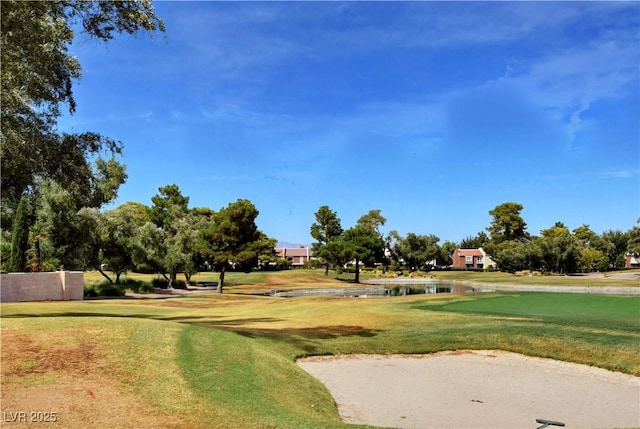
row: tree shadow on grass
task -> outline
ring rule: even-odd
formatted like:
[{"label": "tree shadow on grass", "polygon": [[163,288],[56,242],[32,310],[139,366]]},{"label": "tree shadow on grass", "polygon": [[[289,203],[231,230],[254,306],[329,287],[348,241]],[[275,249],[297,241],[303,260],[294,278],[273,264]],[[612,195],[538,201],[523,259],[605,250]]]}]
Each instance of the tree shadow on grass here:
[{"label": "tree shadow on grass", "polygon": [[[357,283],[355,282],[355,278],[348,278],[336,277],[336,280],[341,282],[344,283],[359,285],[363,283]],[[365,286],[364,284],[363,286]]]},{"label": "tree shadow on grass", "polygon": [[120,318],[146,319],[151,320],[174,322],[213,328],[219,328],[223,329],[231,327],[240,327],[245,324],[266,323],[272,323],[281,321],[281,319],[268,317],[260,318],[251,318],[227,319],[222,316],[209,315],[201,316],[192,316],[188,315],[182,316],[175,316],[141,313],[133,313],[123,314],[115,312],[104,312],[98,311],[94,312],[90,312],[60,311],[62,312],[34,313],[17,313],[9,315],[3,315],[2,318],[10,319],[13,318],[35,318],[58,317],[97,317]]},{"label": "tree shadow on grass", "polygon": [[345,337],[352,337],[371,338],[377,336],[379,332],[378,330],[366,328],[361,326],[341,325],[334,326],[321,326],[306,328],[261,328],[225,327],[217,326],[220,328],[230,330],[238,334],[248,338],[263,338],[278,342],[285,342],[303,351],[306,355],[317,354],[321,349],[321,342],[328,340],[333,340]]},{"label": "tree shadow on grass", "polygon": [[175,316],[141,313],[122,314],[115,312],[85,312],[63,312],[34,313],[30,314],[26,312],[2,316],[3,318],[52,317],[100,317],[145,319],[181,323],[187,325],[224,330],[229,332],[233,332],[244,337],[253,339],[262,338],[277,342],[287,343],[302,351],[307,355],[322,353],[322,342],[334,340],[344,337],[372,338],[378,335],[379,330],[366,328],[361,326],[351,325],[322,326],[301,328],[289,327],[278,328],[262,327],[255,327],[256,324],[271,324],[284,321],[282,319],[267,317],[241,318],[231,319],[220,316],[211,315],[201,316]]}]

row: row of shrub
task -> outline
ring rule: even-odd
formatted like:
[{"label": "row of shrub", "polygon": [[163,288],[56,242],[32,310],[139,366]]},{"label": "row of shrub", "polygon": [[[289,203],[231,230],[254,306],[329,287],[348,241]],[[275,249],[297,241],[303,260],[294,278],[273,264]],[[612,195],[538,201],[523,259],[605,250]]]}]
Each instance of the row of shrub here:
[{"label": "row of shrub", "polygon": [[137,293],[143,293],[154,292],[155,285],[154,284],[156,279],[150,282],[126,278],[117,283],[112,283],[107,280],[97,283],[84,286],[84,297],[93,297],[108,296],[113,297],[124,296],[127,290]]},{"label": "row of shrub", "polygon": [[[150,281],[145,281],[128,278],[124,278],[118,283],[112,283],[107,280],[97,283],[86,285],[84,287],[84,297],[93,297],[108,296],[113,297],[124,296],[127,290],[135,293],[148,293],[153,292],[157,289],[167,289],[169,282],[163,278],[155,278]],[[175,289],[187,289],[186,281],[182,280],[176,280],[172,286]],[[197,285],[199,282],[191,282],[192,285]]]},{"label": "row of shrub", "polygon": [[519,277],[520,276],[541,276],[544,274],[540,271],[532,270],[523,270],[519,271],[515,271],[514,275]]}]

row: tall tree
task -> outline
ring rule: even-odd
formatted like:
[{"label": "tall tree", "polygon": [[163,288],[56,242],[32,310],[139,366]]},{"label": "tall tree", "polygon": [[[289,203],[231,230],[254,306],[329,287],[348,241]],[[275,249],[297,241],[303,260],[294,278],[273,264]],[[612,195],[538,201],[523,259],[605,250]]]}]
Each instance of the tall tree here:
[{"label": "tall tree", "polygon": [[95,227],[97,227],[96,219],[92,210],[83,208],[72,193],[56,182],[44,180],[38,184],[39,197],[36,223],[40,225],[41,230],[47,237],[47,247],[50,251],[45,258],[54,264],[60,264],[70,269],[83,269],[94,266],[97,255]]},{"label": "tall tree", "polygon": [[414,233],[407,233],[405,237],[397,236],[393,248],[393,253],[411,270],[417,270],[425,268],[432,265],[438,254],[439,248],[437,244],[440,239],[434,235],[418,235]]},{"label": "tall tree", "polygon": [[541,257],[544,265],[547,270],[561,273],[575,272],[580,265],[583,246],[582,242],[571,233],[568,228],[561,222],[556,222],[554,226],[541,231],[542,236],[536,241],[540,245],[541,253]]},{"label": "tall tree", "polygon": [[491,239],[494,244],[499,244],[506,241],[512,241],[521,240],[527,237],[526,224],[520,214],[523,208],[521,204],[513,202],[504,202],[488,212],[492,217],[491,224],[487,229],[490,234]]},{"label": "tall tree", "polygon": [[360,265],[361,261],[365,266],[372,266],[377,262],[382,260],[384,256],[384,249],[385,243],[379,229],[387,220],[381,215],[380,210],[370,210],[368,213],[360,217],[356,225],[344,232],[341,239],[341,245],[339,246],[341,257],[355,260],[355,282],[360,283]]},{"label": "tall tree", "polygon": [[148,221],[138,229],[133,246],[132,260],[138,271],[148,272],[161,273],[169,281],[165,273],[165,261],[167,253],[167,235],[164,229],[158,227],[152,222]]},{"label": "tall tree", "polygon": [[44,227],[40,224],[36,223],[29,228],[29,239],[33,244],[33,251],[31,256],[29,260],[30,269],[35,272],[39,272],[43,270],[42,257],[42,243],[49,237]]},{"label": "tall tree", "polygon": [[179,188],[176,184],[172,184],[159,188],[157,194],[151,198],[152,204],[149,213],[150,220],[157,226],[166,229],[170,229],[170,225],[172,221],[172,217],[179,217],[187,213],[188,209],[189,197],[183,196]]},{"label": "tall tree", "polygon": [[23,195],[18,206],[13,227],[11,252],[10,256],[9,271],[18,272],[26,271],[27,265],[27,254],[29,234],[29,225],[27,195]]},{"label": "tall tree", "polygon": [[591,230],[588,224],[583,224],[573,230],[573,235],[585,245],[589,247],[597,234]]},{"label": "tall tree", "polygon": [[328,276],[330,265],[337,261],[335,253],[329,244],[340,237],[343,232],[341,224],[336,212],[332,211],[328,206],[324,205],[319,208],[315,215],[316,222],[312,224],[310,234],[316,241],[312,246],[313,253],[324,261],[325,269],[325,276]]},{"label": "tall tree", "polygon": [[[195,225],[189,221],[185,221],[189,210],[188,205],[189,198],[184,196],[177,185],[173,184],[158,188],[160,192],[151,198],[153,204],[149,211],[149,218],[151,222],[164,231],[165,240],[163,244],[165,248],[164,257],[159,265],[162,270],[161,274],[167,279],[170,289],[177,282],[177,274],[185,269],[189,271],[192,267],[186,268],[195,253],[195,243],[197,239],[197,233],[194,229]],[[169,273],[169,277],[164,273]]]},{"label": "tall tree", "polygon": [[583,248],[580,257],[580,264],[582,268],[588,271],[603,271],[607,269],[608,265],[608,259],[606,255],[602,252],[594,248],[587,247]]},{"label": "tall tree", "polygon": [[519,270],[527,268],[527,261],[526,248],[528,244],[516,242],[504,242],[500,249],[493,257],[494,260],[499,267],[501,271],[514,273]]},{"label": "tall tree", "polygon": [[542,238],[557,238],[564,237],[570,235],[569,228],[562,222],[559,221],[554,224],[554,226],[540,231]]},{"label": "tall tree", "polygon": [[255,222],[259,212],[249,200],[240,199],[223,208],[214,215],[208,228],[202,230],[200,252],[220,273],[217,290],[219,294],[223,292],[226,271],[230,266],[248,271],[255,267],[261,254],[267,251],[266,247],[273,245],[274,241],[268,239],[263,232],[259,231]]},{"label": "tall tree", "polygon": [[[111,282],[119,283],[121,275],[132,269],[134,265],[133,256],[135,249],[136,238],[139,229],[146,221],[146,207],[139,203],[128,202],[114,209],[104,212],[100,218],[98,229],[100,248],[98,271]],[[115,276],[114,281],[103,271],[103,265],[113,272]]]},{"label": "tall tree", "polygon": [[[150,0],[132,1],[106,1],[96,2],[75,0],[32,2],[8,0],[2,2],[1,13],[0,59],[1,67],[1,133],[0,158],[2,162],[1,193],[3,204],[12,207],[27,188],[35,186],[37,177],[55,180],[68,190],[72,184],[80,191],[85,192],[87,183],[93,184],[101,176],[96,170],[113,170],[115,160],[104,161],[99,157],[104,151],[112,156],[121,153],[121,143],[95,133],[87,132],[73,135],[58,132],[57,121],[65,104],[71,114],[76,110],[76,104],[73,95],[73,84],[81,76],[81,66],[77,59],[68,52],[75,35],[72,26],[79,21],[85,34],[103,41],[109,40],[117,33],[135,33],[139,30],[164,31],[164,22],[155,16]],[[92,165],[91,160],[96,158],[109,165]],[[100,190],[90,186],[90,193]]]},{"label": "tall tree", "polygon": [[206,222],[203,217],[194,212],[190,212],[185,215],[174,220],[172,224],[172,231],[167,241],[167,256],[165,264],[168,271],[172,274],[171,283],[175,283],[175,274],[181,271],[185,277],[186,285],[189,286],[192,275],[197,272],[197,245],[201,229],[206,227]]},{"label": "tall tree", "polygon": [[452,256],[457,247],[458,247],[456,243],[451,241],[447,240],[439,247],[439,251],[437,257],[437,261],[439,266],[449,266],[453,263]]},{"label": "tall tree", "polygon": [[628,235],[619,230],[606,230],[594,240],[594,247],[602,252],[608,258],[608,266],[614,268],[622,268],[624,265],[624,255],[627,249],[628,241]]},{"label": "tall tree", "polygon": [[489,237],[484,231],[480,231],[474,236],[470,236],[463,239],[460,243],[459,247],[465,249],[476,249],[485,246],[489,241]]},{"label": "tall tree", "polygon": [[640,254],[640,217],[638,220],[638,224],[627,231],[626,236],[627,234],[627,251],[634,254]]}]

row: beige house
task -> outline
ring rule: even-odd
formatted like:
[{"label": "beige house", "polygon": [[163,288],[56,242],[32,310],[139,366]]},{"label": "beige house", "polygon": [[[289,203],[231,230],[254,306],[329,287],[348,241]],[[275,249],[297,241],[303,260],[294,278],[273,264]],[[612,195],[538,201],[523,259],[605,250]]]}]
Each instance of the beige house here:
[{"label": "beige house", "polygon": [[290,261],[292,267],[300,267],[305,265],[311,259],[312,253],[310,247],[288,248],[284,247],[282,248],[276,248],[276,253],[278,257],[286,260]]}]

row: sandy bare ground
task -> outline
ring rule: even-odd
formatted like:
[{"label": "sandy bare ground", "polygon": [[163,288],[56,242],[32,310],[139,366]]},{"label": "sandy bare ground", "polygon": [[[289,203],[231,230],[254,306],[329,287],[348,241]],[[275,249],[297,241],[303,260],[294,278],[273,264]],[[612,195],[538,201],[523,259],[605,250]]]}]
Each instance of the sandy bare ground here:
[{"label": "sandy bare ground", "polygon": [[500,351],[457,351],[415,356],[375,356],[363,355],[315,357],[301,359],[297,362],[303,369],[324,383],[331,392],[343,420],[349,423],[405,428],[537,428],[536,417],[564,422],[568,428],[619,428],[640,427],[640,378],[589,366],[531,357]]}]

